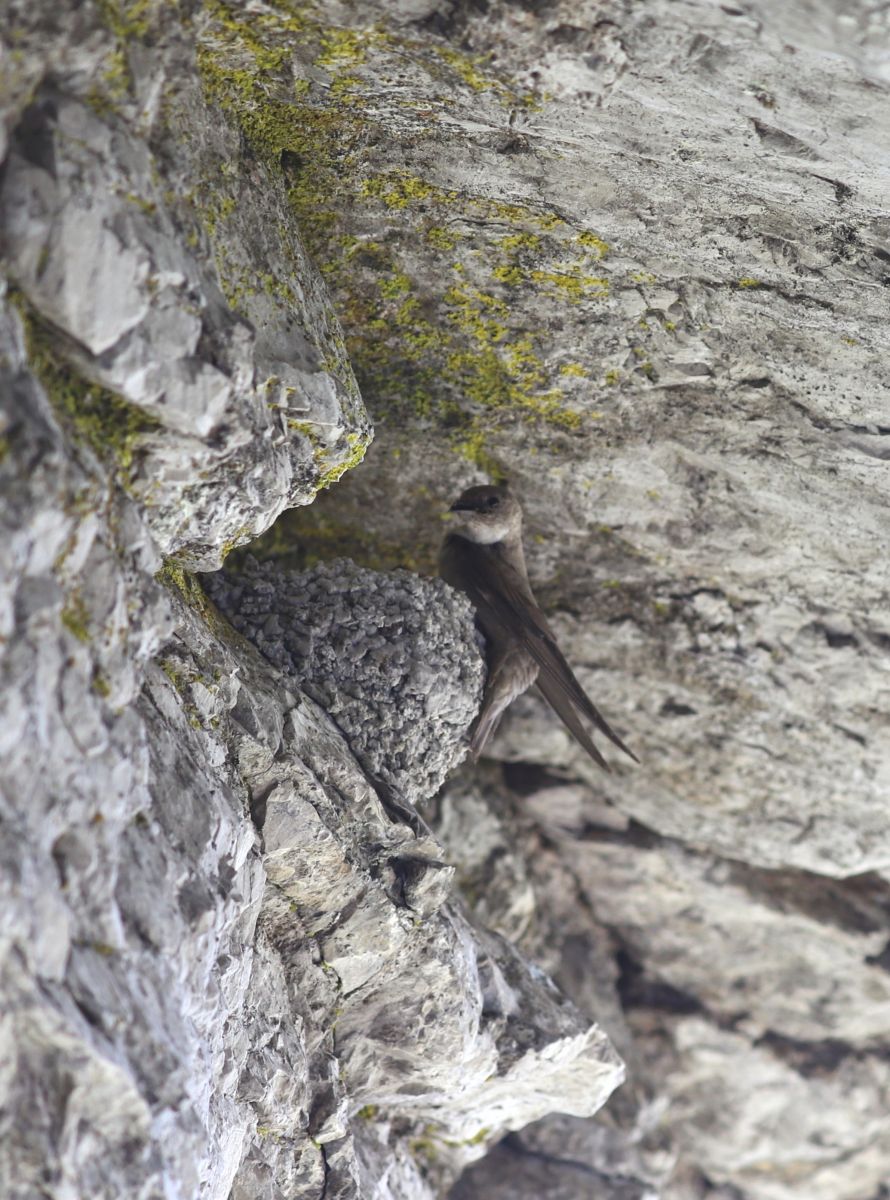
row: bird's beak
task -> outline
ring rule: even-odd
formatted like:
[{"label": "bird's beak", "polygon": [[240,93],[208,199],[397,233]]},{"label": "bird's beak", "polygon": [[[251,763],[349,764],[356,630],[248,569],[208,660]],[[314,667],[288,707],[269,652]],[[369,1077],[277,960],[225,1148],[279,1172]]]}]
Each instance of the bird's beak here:
[{"label": "bird's beak", "polygon": [[464,503],[457,499],[450,507],[448,511],[454,513],[465,511],[473,511],[474,507],[472,504]]}]

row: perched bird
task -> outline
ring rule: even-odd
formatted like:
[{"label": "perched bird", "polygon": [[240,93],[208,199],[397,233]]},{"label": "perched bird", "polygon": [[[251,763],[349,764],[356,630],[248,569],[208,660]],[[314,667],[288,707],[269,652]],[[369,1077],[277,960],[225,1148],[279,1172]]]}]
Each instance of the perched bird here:
[{"label": "perched bird", "polygon": [[471,732],[471,754],[476,759],[494,731],[505,708],[534,682],[574,737],[602,768],[610,770],[580,718],[588,719],[630,758],[639,761],[604,719],[576,679],[530,589],[521,540],[522,509],[506,487],[486,485],[466,489],[448,510],[455,516],[455,527],[446,535],[440,553],[440,573],[446,582],[466,593],[476,609],[478,622],[487,641],[488,673],[481,709]]}]

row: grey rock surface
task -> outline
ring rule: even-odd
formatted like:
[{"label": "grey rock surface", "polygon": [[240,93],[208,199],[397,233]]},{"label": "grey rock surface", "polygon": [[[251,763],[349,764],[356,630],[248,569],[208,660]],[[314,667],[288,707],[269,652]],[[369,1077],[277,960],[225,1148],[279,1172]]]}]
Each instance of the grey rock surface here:
[{"label": "grey rock surface", "polygon": [[440,580],[427,580],[400,570],[384,576],[341,559],[303,573],[287,572],[249,558],[242,571],[204,576],[204,588],[237,629],[326,709],[370,778],[389,784],[409,800],[433,795],[462,756],[458,751],[478,710],[484,676],[483,657],[477,646],[470,602]]},{"label": "grey rock surface", "polygon": [[[90,449],[68,441],[27,361],[22,322],[7,306],[0,329],[4,403],[2,613],[2,902],[0,906],[0,1193],[9,1200],[140,1197],[433,1197],[496,1137],[557,1107],[584,1116],[596,1111],[622,1079],[624,1069],[605,1034],[509,943],[473,923],[451,891],[452,870],[438,841],[391,815],[335,724],[301,688],[233,633],[179,567],[163,570],[144,514]],[[480,666],[465,603],[435,581],[377,580],[353,571],[364,583],[364,630],[374,612],[419,625],[429,667],[460,661],[466,674],[448,682],[454,706],[469,719],[477,703]],[[412,801],[428,796],[448,721],[442,715],[415,722],[415,774],[402,762],[397,777]],[[315,574],[313,616],[344,602],[334,585],[350,573],[344,564]],[[405,630],[380,625],[396,645]]]},{"label": "grey rock surface", "polygon": [[[506,1139],[485,1159],[468,1170],[454,1190],[453,1197],[538,1195],[544,1178],[557,1196],[669,1197],[693,1197],[880,1196],[890,1154],[886,1034],[888,914],[890,887],[878,874],[832,882],[803,872],[762,870],[662,838],[603,806],[599,813],[586,787],[538,777],[536,787],[514,766],[506,778],[455,779],[436,801],[434,826],[443,838],[463,893],[490,925],[513,920],[515,889],[503,890],[499,880],[522,878],[527,913],[517,943],[549,972],[583,1009],[595,1008],[628,1066],[628,1083],[594,1122],[550,1116]],[[487,830],[480,846],[473,837],[480,824]]]},{"label": "grey rock surface", "polygon": [[[865,0],[566,2],[119,0],[7,0],[0,25],[0,246],[3,264],[0,387],[0,1196],[41,1198],[485,1200],[885,1200],[890,1169],[890,793],[888,504],[888,10]],[[479,687],[466,609],[429,580],[445,502],[484,476],[509,477],[526,506],[530,576],[578,675],[644,760],[609,777],[594,772],[533,693],[513,707],[486,762],[464,767],[433,797]],[[426,666],[413,651],[380,678],[328,641],[322,581],[336,582],[335,609],[396,632],[401,588],[430,659],[465,675],[415,704],[405,759],[398,761],[386,697]],[[265,659],[217,615],[183,565],[209,570],[291,508],[253,552],[297,568],[313,604],[276,585],[243,616]]]},{"label": "grey rock surface", "polygon": [[161,3],[59,7],[13,4],[6,53],[15,64],[2,112],[8,140],[0,202],[5,268],[37,319],[54,330],[54,347],[84,376],[126,403],[135,428],[120,466],[128,488],[140,501],[159,550],[205,570],[219,565],[228,550],[262,532],[285,507],[305,503],[360,457],[371,433],[329,301],[304,251],[280,181],[256,165],[240,170],[238,135],[203,98],[191,22],[200,19],[197,5],[184,3],[173,21]]},{"label": "grey rock surface", "polygon": [[[323,6],[326,21],[348,27],[288,59],[314,152],[296,186],[328,208],[307,233],[338,305],[357,376],[378,428],[373,458],[291,525],[294,541],[369,549],[369,561],[427,562],[440,535],[436,506],[489,472],[508,477],[526,506],[530,573],[580,674],[646,764],[605,782],[612,802],[650,828],[768,868],[793,867],[839,877],[890,866],[887,563],[880,552],[888,522],[887,215],[890,144],[887,88],[864,76],[860,52],[884,53],[884,8],[861,4],[599,3],[405,6],[366,1]],[[596,777],[541,707],[528,704],[522,720],[502,724],[498,755]],[[236,52],[221,34],[213,43],[221,73]]]}]

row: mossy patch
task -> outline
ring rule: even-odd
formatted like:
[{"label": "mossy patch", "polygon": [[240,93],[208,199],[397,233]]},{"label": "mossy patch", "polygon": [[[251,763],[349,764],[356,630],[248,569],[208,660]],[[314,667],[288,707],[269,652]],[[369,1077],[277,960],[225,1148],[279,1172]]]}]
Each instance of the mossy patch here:
[{"label": "mossy patch", "polygon": [[97,6],[105,25],[121,41],[144,38],[150,30],[152,12],[157,6],[157,0],[97,0]]},{"label": "mossy patch", "polygon": [[62,625],[80,642],[87,643],[92,639],[89,630],[89,613],[79,593],[74,592],[61,611],[60,618]]},{"label": "mossy patch", "polygon": [[324,23],[316,9],[290,5],[280,12],[247,15],[235,4],[204,0],[211,21],[198,49],[206,95],[236,120],[252,150],[271,170],[283,173],[287,197],[308,248],[328,283],[344,328],[346,348],[365,399],[378,423],[434,429],[463,457],[492,468],[487,448],[498,429],[521,421],[533,425],[535,445],[580,429],[592,397],[573,384],[571,404],[562,390],[572,372],[561,371],[550,332],[538,325],[539,310],[602,305],[610,290],[607,243],[594,229],[574,227],[560,213],[445,186],[425,165],[417,134],[395,110],[401,102],[380,89],[381,80],[411,77],[412,103],[432,127],[447,106],[521,104],[521,91],[496,75],[489,63],[428,41],[413,41],[378,28],[343,28]]},{"label": "mossy patch", "polygon": [[94,672],[91,683],[92,690],[102,699],[107,699],[111,693],[111,685],[105,676],[97,669]]},{"label": "mossy patch", "polygon": [[199,615],[215,630],[226,625],[201,587],[198,576],[182,567],[174,558],[167,558],[155,577],[157,581],[173,593],[178,595],[185,604]]},{"label": "mossy patch", "polygon": [[123,398],[84,378],[61,355],[57,338],[39,320],[20,292],[10,291],[10,297],[22,318],[29,366],[42,385],[56,413],[75,438],[87,444],[105,464],[117,472],[125,486],[132,481],[137,464],[141,438],[160,428],[159,423]]}]

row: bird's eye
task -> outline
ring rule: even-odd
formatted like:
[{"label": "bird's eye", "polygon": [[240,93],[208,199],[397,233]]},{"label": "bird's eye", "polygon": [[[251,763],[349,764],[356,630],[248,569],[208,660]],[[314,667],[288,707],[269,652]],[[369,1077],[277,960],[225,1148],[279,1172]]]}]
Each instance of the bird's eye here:
[{"label": "bird's eye", "polygon": [[487,509],[492,509],[497,508],[500,502],[499,498],[495,496],[492,496],[487,499],[486,504]]}]

